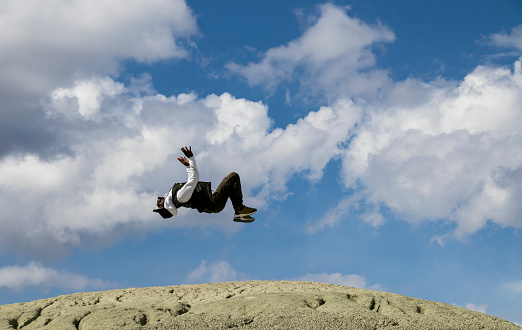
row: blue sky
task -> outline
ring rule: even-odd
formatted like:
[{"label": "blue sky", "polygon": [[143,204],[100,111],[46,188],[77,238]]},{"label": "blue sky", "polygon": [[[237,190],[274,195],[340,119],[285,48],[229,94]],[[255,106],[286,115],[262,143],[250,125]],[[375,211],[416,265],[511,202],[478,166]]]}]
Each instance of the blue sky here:
[{"label": "blue sky", "polygon": [[[490,1],[338,1],[325,3],[309,1],[208,1],[198,0],[68,1],[9,0],[0,2],[0,96],[2,100],[0,134],[0,305],[83,291],[239,280],[310,280],[385,291],[458,305],[522,324],[522,210],[519,197],[522,190],[522,2],[514,0]],[[253,224],[233,223],[231,204],[219,215],[204,215],[188,209],[166,221],[153,212],[156,196],[164,194],[174,182],[186,180],[186,171],[176,160],[183,145],[192,145],[202,179],[216,186],[231,170],[241,174],[246,204],[260,209]]]}]

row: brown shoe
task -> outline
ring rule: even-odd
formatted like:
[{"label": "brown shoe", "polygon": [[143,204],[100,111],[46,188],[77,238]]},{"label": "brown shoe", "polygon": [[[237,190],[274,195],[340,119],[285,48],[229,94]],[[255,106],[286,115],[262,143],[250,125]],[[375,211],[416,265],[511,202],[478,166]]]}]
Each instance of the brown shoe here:
[{"label": "brown shoe", "polygon": [[235,213],[235,215],[244,216],[248,216],[253,214],[257,212],[257,209],[248,207],[247,206],[243,206],[240,210],[236,210]]}]

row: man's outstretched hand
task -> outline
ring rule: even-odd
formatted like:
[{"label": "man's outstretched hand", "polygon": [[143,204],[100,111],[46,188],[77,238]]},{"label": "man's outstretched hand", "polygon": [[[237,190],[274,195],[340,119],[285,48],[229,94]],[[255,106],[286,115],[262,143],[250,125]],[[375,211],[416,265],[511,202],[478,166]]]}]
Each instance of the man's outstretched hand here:
[{"label": "man's outstretched hand", "polygon": [[193,154],[191,150],[191,146],[190,145],[188,149],[185,145],[185,147],[182,147],[181,150],[184,154],[187,157],[180,157],[176,158],[184,165],[187,166],[189,166],[189,162],[187,158],[189,158],[193,156]]},{"label": "man's outstretched hand", "polygon": [[182,147],[181,150],[187,158],[189,158],[193,156],[193,154],[191,150],[191,146],[190,145],[188,149],[185,145],[185,147]]}]

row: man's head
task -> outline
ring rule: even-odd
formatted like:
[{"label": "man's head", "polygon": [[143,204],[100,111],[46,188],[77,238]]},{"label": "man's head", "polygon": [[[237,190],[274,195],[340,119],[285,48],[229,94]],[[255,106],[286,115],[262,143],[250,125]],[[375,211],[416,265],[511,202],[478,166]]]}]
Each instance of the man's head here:
[{"label": "man's head", "polygon": [[158,197],[157,200],[157,204],[156,204],[158,208],[153,210],[154,212],[158,213],[164,218],[169,218],[173,216],[166,208],[165,210],[164,204],[165,198],[163,197]]},{"label": "man's head", "polygon": [[165,198],[163,197],[158,197],[157,200],[157,204],[156,204],[159,209],[163,209],[164,208],[164,204]]}]

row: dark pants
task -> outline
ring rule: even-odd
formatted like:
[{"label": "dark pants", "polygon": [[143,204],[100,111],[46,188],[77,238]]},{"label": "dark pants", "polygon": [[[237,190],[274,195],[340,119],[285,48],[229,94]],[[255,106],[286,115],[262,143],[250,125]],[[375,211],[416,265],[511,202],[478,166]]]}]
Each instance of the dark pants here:
[{"label": "dark pants", "polygon": [[235,210],[243,206],[243,198],[242,194],[240,178],[238,174],[233,172],[224,178],[212,195],[213,209],[209,210],[212,213],[217,213],[221,212],[224,208],[228,199],[230,199]]}]

